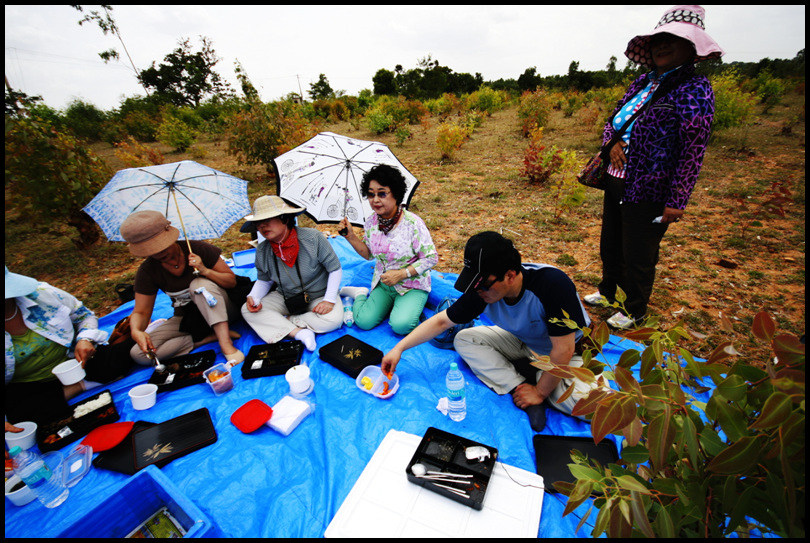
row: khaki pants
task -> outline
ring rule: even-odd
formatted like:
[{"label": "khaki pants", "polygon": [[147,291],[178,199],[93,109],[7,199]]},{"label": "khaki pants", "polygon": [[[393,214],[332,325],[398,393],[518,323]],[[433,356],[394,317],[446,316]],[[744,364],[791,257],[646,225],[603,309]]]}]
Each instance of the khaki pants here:
[{"label": "khaki pants", "polygon": [[[527,380],[516,368],[514,362],[521,359],[534,359],[534,353],[520,339],[503,329],[496,326],[476,326],[460,331],[456,336],[454,342],[455,349],[481,381],[498,394],[506,394]],[[589,393],[596,385],[590,385],[578,380],[563,379],[548,398],[549,404],[560,411],[570,415],[575,404]],[[574,393],[561,404],[555,403],[567,390],[572,383],[576,386]],[[581,356],[576,355],[571,358],[569,366],[580,367],[583,363]],[[538,381],[542,375],[543,371],[538,369],[535,374]],[[583,420],[588,420],[584,417],[577,417]]]},{"label": "khaki pants", "polygon": [[309,311],[298,315],[290,315],[281,292],[273,291],[261,299],[262,309],[255,313],[248,311],[246,304],[242,306],[241,312],[244,319],[265,343],[276,343],[284,338],[297,328],[304,328],[312,330],[316,334],[331,332],[341,327],[343,323],[343,304],[339,300],[328,314],[322,315],[312,312],[313,308],[323,301],[323,297],[312,300],[309,305]]},{"label": "khaki pants", "polygon": [[[240,316],[238,310],[230,301],[224,289],[209,279],[199,277],[192,280],[190,284],[191,298],[209,326],[222,322],[233,322]],[[186,354],[193,351],[194,345],[191,335],[179,330],[182,317],[173,316],[149,334],[156,351],[156,355],[159,360],[168,359]],[[136,343],[129,352],[135,362],[142,365],[152,365],[153,363]],[[208,305],[203,295],[193,292],[203,286],[217,301],[216,305],[212,307]]]}]

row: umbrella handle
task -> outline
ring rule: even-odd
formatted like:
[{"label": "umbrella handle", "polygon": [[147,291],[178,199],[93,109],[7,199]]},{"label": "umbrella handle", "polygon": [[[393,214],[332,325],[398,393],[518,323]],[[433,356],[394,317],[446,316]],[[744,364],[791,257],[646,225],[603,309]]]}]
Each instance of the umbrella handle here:
[{"label": "umbrella handle", "polygon": [[[185,241],[186,241],[189,253],[193,252],[190,245],[190,242],[186,234],[185,228],[182,216],[180,212],[179,205],[177,201],[175,192],[172,187],[170,191],[173,197],[181,224],[181,228],[182,228]],[[200,272],[194,267],[193,275],[199,275]]]}]

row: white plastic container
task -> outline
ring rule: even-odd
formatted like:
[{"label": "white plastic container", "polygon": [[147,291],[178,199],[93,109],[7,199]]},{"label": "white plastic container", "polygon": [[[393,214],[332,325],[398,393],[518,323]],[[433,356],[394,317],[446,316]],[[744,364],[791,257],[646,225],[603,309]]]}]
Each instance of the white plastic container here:
[{"label": "white plastic container", "polygon": [[9,451],[15,446],[19,446],[22,450],[27,450],[35,444],[37,426],[35,422],[28,421],[12,424],[15,426],[23,429],[23,432],[13,433],[15,432],[5,432],[5,440]]},{"label": "white plastic container", "polygon": [[310,371],[309,367],[303,364],[299,364],[287,370],[285,377],[290,387],[291,394],[295,397],[300,397],[308,395],[314,389],[314,383],[310,376]]},{"label": "white plastic container", "polygon": [[[399,378],[397,374],[393,374],[390,380],[383,374],[380,366],[366,366],[356,378],[356,384],[359,389],[380,399],[389,399],[395,394],[399,387]],[[364,378],[368,379],[365,383],[371,383],[371,387],[367,388],[364,383]],[[387,382],[388,386],[387,392],[383,394]]]},{"label": "white plastic container", "polygon": [[86,374],[79,361],[74,358],[60,364],[53,368],[52,372],[59,380],[64,385],[71,385],[79,382],[85,378]]},{"label": "white plastic container", "polygon": [[154,406],[156,402],[156,394],[158,389],[157,385],[150,383],[146,383],[132,388],[129,392],[129,396],[131,400],[133,408],[136,410],[147,410]]},{"label": "white plastic container", "polygon": [[5,495],[15,506],[22,506],[27,504],[36,499],[36,495],[28,486],[23,484],[22,488],[12,492],[11,489],[13,488],[23,481],[21,479],[16,473],[6,480],[5,485]]}]

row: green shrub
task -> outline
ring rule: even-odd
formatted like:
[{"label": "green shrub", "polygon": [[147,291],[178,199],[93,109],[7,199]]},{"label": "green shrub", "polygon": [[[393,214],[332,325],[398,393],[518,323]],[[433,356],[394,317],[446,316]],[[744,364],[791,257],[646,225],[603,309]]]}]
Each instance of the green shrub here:
[{"label": "green shrub", "polygon": [[464,101],[464,107],[468,110],[476,110],[481,112],[488,116],[497,111],[503,108],[507,101],[506,94],[502,91],[497,91],[483,85],[480,89],[468,95]]},{"label": "green shrub", "polygon": [[782,97],[786,92],[786,86],[781,80],[774,78],[768,70],[763,70],[757,77],[755,81],[756,93],[759,98],[761,103],[765,105],[767,110],[781,102]]},{"label": "green shrub", "polygon": [[547,92],[543,90],[525,91],[521,96],[518,108],[518,117],[521,122],[521,129],[524,136],[528,136],[533,129],[545,127],[550,117],[552,106],[551,98]]},{"label": "green shrub", "polygon": [[[691,335],[679,325],[664,332],[653,323],[625,334],[628,339],[642,343],[642,350],[627,348],[614,367],[604,363],[598,355],[611,336],[605,323],[583,331],[590,345],[583,355],[584,365],[574,375],[585,382],[613,379],[619,390],[603,387],[595,390],[575,405],[572,415],[589,417],[596,444],[610,433],[624,437],[620,461],[603,466],[574,451],[570,467],[576,483],[556,482],[554,486],[569,498],[563,514],[571,513],[594,492],[600,493],[593,503],[597,513],[591,536],[688,538],[749,537],[755,529],[764,534],[803,539],[805,531],[805,347],[795,335],[777,333],[775,321],[763,311],[753,318],[752,335],[770,346],[775,356],[757,362],[740,356],[729,340],[719,343],[704,362],[695,359],[680,343]],[[574,377],[572,372],[543,360],[540,368],[562,378]],[[721,318],[721,327],[729,334],[733,329],[729,320]],[[629,369],[640,364],[638,381]],[[578,326],[567,318],[563,322],[573,329]],[[617,292],[617,300],[624,301],[624,292]]]},{"label": "green shrub", "polygon": [[79,100],[74,100],[68,106],[62,116],[61,123],[64,127],[71,131],[75,136],[90,141],[101,141],[102,137],[104,124],[107,118],[107,114],[92,104]]},{"label": "green shrub", "polygon": [[65,220],[79,232],[78,246],[85,249],[99,238],[99,230],[93,220],[81,210],[101,189],[113,174],[104,162],[72,136],[58,131],[49,122],[31,118],[7,119],[6,125],[5,184],[7,196],[14,195],[10,200],[23,212],[30,216],[47,217],[46,226],[48,221]]},{"label": "green shrub", "polygon": [[444,93],[441,97],[433,99],[427,100],[424,104],[432,115],[441,115],[445,116],[460,110],[461,106],[461,102],[455,94],[449,93]]},{"label": "green shrub", "polygon": [[285,152],[299,145],[317,134],[317,126],[309,122],[298,105],[285,101],[267,104],[256,102],[249,103],[244,110],[234,114],[229,118],[227,131],[228,135],[228,153],[237,157],[238,163],[252,165],[259,164],[264,165],[268,173],[273,174],[273,159]]},{"label": "green shrub", "polygon": [[752,94],[744,92],[740,87],[737,73],[732,70],[727,70],[722,74],[713,77],[711,81],[715,96],[715,113],[713,123],[713,130],[721,130],[733,127],[746,125],[753,121],[756,98]]},{"label": "green shrub", "polygon": [[390,130],[394,130],[396,125],[392,116],[381,111],[372,110],[367,112],[365,117],[370,131],[375,134],[380,134]]},{"label": "green shrub", "polygon": [[464,126],[459,125],[453,122],[444,122],[439,124],[437,131],[437,145],[441,153],[441,159],[451,160],[455,157],[455,153],[459,150],[464,142],[469,136],[469,128]]},{"label": "green shrub", "polygon": [[196,135],[192,128],[182,121],[172,116],[167,116],[158,128],[156,136],[159,141],[171,147],[177,151],[182,152],[186,150],[193,144],[196,139]]}]

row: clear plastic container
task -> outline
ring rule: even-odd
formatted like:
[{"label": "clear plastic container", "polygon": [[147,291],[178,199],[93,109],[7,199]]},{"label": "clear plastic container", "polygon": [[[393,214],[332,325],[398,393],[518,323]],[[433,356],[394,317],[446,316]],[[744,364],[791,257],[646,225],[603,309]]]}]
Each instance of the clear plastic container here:
[{"label": "clear plastic container", "polygon": [[343,310],[344,308],[343,320],[344,324],[348,327],[352,326],[354,322],[353,313],[353,299],[350,297],[345,297],[343,300]]},{"label": "clear plastic container", "polygon": [[31,450],[23,450],[16,446],[8,452],[13,459],[15,473],[34,493],[39,501],[47,508],[54,508],[60,505],[67,499],[69,491],[59,476],[55,475],[40,455]]},{"label": "clear plastic container", "polygon": [[220,363],[203,372],[203,376],[214,392],[218,396],[231,390],[234,385],[231,373],[231,366],[224,363]]}]

